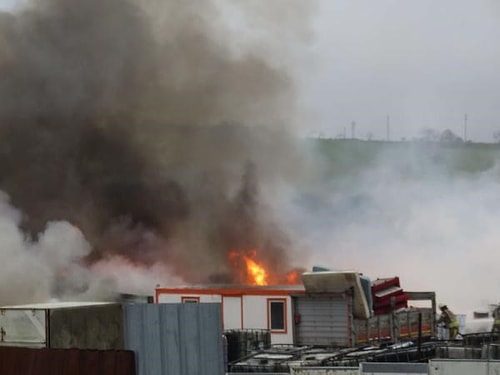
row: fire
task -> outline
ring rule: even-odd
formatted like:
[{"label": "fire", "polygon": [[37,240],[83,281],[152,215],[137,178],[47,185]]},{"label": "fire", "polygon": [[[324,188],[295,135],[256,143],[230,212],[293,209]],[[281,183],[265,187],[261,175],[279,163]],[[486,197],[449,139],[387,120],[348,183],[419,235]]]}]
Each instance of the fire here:
[{"label": "fire", "polygon": [[262,257],[259,257],[259,253],[254,249],[246,251],[233,250],[228,253],[228,258],[232,264],[234,274],[239,282],[249,285],[265,286],[276,283],[285,283],[291,285],[301,283],[301,269],[297,268],[286,273],[272,272],[268,265],[263,261]]},{"label": "fire", "polygon": [[298,284],[300,280],[300,274],[298,270],[292,270],[286,274],[286,279],[288,284]]},{"label": "fire", "polygon": [[235,265],[238,268],[245,273],[245,275],[241,275],[246,283],[253,285],[260,285],[258,286],[268,285],[268,273],[263,265],[256,260],[257,254],[257,250],[252,250],[245,253],[239,252],[234,250],[229,253],[229,258]]},{"label": "fire", "polygon": [[253,277],[254,286],[255,285],[266,285],[268,284],[267,279],[267,273],[265,269],[260,265],[259,264],[248,257],[247,256],[243,256],[244,261],[246,262],[246,266],[248,274]]}]

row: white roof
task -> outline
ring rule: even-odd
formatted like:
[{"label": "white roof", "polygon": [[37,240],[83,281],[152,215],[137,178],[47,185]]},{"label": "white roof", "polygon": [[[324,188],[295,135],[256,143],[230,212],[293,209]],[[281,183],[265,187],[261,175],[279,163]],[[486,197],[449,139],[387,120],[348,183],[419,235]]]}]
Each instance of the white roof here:
[{"label": "white roof", "polygon": [[54,302],[40,303],[20,305],[0,306],[0,309],[28,309],[32,310],[37,309],[54,309],[67,308],[78,307],[95,306],[100,305],[113,304],[113,302],[85,302],[79,301],[77,302]]},{"label": "white roof", "polygon": [[345,271],[328,271],[308,272],[302,273],[302,278],[305,288],[308,292],[319,293],[327,293],[344,292],[352,287],[354,294],[354,301],[353,312],[355,317],[363,319],[367,319],[370,318],[370,309],[360,280],[360,276],[358,272],[353,270],[347,270]]}]

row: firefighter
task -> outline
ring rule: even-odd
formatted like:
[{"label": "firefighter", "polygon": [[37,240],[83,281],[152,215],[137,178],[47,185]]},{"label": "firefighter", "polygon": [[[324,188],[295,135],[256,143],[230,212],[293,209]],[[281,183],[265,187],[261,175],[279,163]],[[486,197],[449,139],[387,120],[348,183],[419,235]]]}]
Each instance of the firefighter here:
[{"label": "firefighter", "polygon": [[500,303],[499,303],[494,310],[492,316],[493,314],[493,320],[494,318],[492,329],[492,333],[500,333]]},{"label": "firefighter", "polygon": [[449,330],[449,340],[455,340],[458,333],[459,325],[456,315],[450,310],[448,308],[445,304],[440,304],[439,307],[441,311],[441,315],[437,321],[437,324],[444,323],[445,327]]}]

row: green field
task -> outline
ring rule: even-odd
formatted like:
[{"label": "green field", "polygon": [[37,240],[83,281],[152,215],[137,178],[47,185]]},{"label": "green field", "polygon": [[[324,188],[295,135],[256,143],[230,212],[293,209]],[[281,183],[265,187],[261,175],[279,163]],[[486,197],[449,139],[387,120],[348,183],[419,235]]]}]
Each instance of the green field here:
[{"label": "green field", "polygon": [[414,171],[433,169],[444,173],[463,174],[482,172],[493,168],[500,159],[500,145],[483,143],[447,144],[432,142],[395,142],[325,139],[311,139],[313,149],[320,158],[326,162],[322,164],[325,171],[325,176],[332,177],[336,175],[355,174],[382,164],[394,165]]}]

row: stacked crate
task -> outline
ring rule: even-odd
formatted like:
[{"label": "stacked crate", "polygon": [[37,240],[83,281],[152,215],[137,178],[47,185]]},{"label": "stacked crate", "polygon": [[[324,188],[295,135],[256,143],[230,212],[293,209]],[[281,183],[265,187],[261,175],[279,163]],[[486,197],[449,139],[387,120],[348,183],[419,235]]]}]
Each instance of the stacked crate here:
[{"label": "stacked crate", "polygon": [[[392,310],[396,310],[408,307],[408,295],[403,290],[400,285],[399,277],[393,277],[391,278],[386,278],[374,280],[371,287],[372,291],[374,315],[378,315],[390,313]],[[393,299],[395,305],[391,305]]]}]

